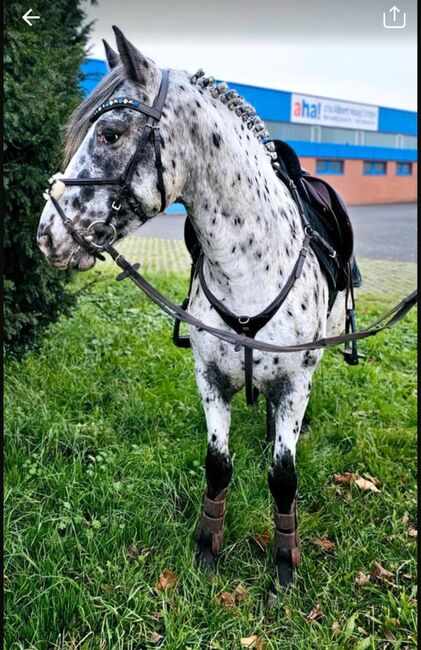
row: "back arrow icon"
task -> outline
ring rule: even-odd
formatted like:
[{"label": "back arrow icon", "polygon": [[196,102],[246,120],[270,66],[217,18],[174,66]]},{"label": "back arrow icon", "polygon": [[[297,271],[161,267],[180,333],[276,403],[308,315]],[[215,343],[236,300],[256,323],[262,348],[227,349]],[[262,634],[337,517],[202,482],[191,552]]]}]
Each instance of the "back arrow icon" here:
[{"label": "back arrow icon", "polygon": [[31,15],[32,9],[30,8],[22,17],[22,18],[28,25],[32,27],[32,23],[29,21],[33,20],[40,19],[40,16]]}]

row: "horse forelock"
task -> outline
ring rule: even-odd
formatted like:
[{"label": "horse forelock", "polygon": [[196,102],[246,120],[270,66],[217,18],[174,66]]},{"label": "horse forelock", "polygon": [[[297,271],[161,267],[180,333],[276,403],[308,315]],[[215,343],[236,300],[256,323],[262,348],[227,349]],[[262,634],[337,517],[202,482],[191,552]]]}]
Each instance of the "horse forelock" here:
[{"label": "horse forelock", "polygon": [[63,162],[65,168],[68,165],[71,159],[75,154],[85,137],[91,125],[90,118],[95,108],[106,100],[113,94],[120,84],[124,82],[127,78],[124,69],[122,65],[118,65],[107,74],[103,78],[88,97],[78,106],[72,114],[65,130],[65,136]]}]

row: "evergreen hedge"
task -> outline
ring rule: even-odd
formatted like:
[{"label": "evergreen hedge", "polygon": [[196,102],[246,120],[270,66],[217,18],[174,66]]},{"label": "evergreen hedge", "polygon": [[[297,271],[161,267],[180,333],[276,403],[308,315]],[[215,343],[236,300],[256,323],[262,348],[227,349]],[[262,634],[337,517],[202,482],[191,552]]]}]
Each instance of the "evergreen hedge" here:
[{"label": "evergreen hedge", "polygon": [[30,27],[21,19],[29,7],[27,2],[10,2],[5,5],[4,83],[5,87],[4,156],[5,211],[4,230],[4,339],[7,350],[20,355],[36,343],[48,324],[54,321],[73,304],[74,300],[66,288],[70,275],[51,268],[37,247],[36,235],[39,219],[44,203],[42,193],[51,174],[62,170],[61,162],[63,127],[72,111],[81,100],[80,69],[90,25],[83,24],[85,17],[80,0],[38,0],[32,13],[41,17]]}]

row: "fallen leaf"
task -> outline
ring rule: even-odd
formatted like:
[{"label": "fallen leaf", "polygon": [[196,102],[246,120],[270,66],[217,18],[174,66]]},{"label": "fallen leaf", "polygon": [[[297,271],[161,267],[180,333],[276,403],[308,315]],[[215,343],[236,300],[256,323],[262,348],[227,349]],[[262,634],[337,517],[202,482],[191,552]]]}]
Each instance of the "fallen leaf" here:
[{"label": "fallen leaf", "polygon": [[394,577],[394,574],[390,571],[384,568],[379,562],[375,561],[374,564],[375,567],[373,573],[374,577],[381,580],[389,579]]},{"label": "fallen leaf", "polygon": [[364,478],[365,478],[373,483],[376,487],[380,487],[382,486],[382,482],[376,477],[374,477],[368,474],[365,473],[363,474]]},{"label": "fallen leaf", "polygon": [[153,645],[157,645],[164,639],[163,635],[159,634],[160,633],[153,631],[150,636],[150,641]]},{"label": "fallen leaf", "polygon": [[268,531],[264,531],[263,533],[252,538],[252,541],[263,551],[265,551],[269,543],[269,533]]},{"label": "fallen leaf", "polygon": [[220,593],[217,597],[218,603],[224,607],[231,608],[236,606],[236,604],[234,596],[232,593],[224,591]]},{"label": "fallen leaf", "polygon": [[253,636],[241,638],[240,641],[241,645],[244,647],[257,650],[264,650],[264,642],[263,640],[258,638],[257,635],[251,635]]},{"label": "fallen leaf", "polygon": [[355,579],[355,584],[360,587],[361,587],[368,583],[370,579],[370,575],[368,573],[368,575],[364,573],[361,571],[359,571]]},{"label": "fallen leaf", "polygon": [[136,545],[132,544],[128,547],[127,552],[127,558],[132,560],[136,560],[139,556],[140,555],[140,551]]},{"label": "fallen leaf", "polygon": [[396,636],[390,631],[386,631],[384,635],[387,640],[390,641],[396,641]]},{"label": "fallen leaf", "polygon": [[176,583],[178,579],[176,573],[170,570],[166,569],[162,574],[161,572],[158,583],[157,582],[154,588],[163,591],[165,591]]},{"label": "fallen leaf", "polygon": [[379,490],[375,483],[362,477],[357,477],[354,481],[357,486],[361,489],[365,491],[368,491],[379,492]]},{"label": "fallen leaf", "polygon": [[245,587],[240,583],[241,584],[238,584],[234,590],[233,594],[235,601],[237,604],[242,602],[246,599],[247,595],[247,591]]},{"label": "fallen leaf", "polygon": [[332,624],[331,628],[335,636],[337,636],[340,634],[341,628],[339,621],[335,620]]},{"label": "fallen leaf", "polygon": [[413,526],[409,526],[407,532],[410,537],[412,537],[416,538],[417,536],[417,528],[416,530]]},{"label": "fallen leaf", "polygon": [[313,544],[317,546],[322,548],[327,551],[331,551],[335,546],[335,542],[332,541],[325,537],[321,538],[315,538],[310,542]]},{"label": "fallen leaf", "polygon": [[408,524],[409,520],[409,516],[407,512],[405,512],[400,521],[405,525]]},{"label": "fallen leaf", "polygon": [[321,610],[319,605],[318,605],[312,609],[310,613],[306,616],[305,620],[308,622],[312,622],[318,619],[323,616],[323,612]]},{"label": "fallen leaf", "polygon": [[351,483],[355,476],[354,474],[349,472],[346,472],[342,474],[334,474],[333,477],[334,481],[339,484],[344,485],[348,485]]}]

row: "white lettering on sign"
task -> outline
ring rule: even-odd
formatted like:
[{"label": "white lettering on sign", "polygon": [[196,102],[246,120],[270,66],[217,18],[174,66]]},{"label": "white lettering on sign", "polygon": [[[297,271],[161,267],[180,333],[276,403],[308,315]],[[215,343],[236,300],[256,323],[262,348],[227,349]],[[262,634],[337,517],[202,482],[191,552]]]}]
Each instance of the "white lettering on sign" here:
[{"label": "white lettering on sign", "polygon": [[305,95],[297,94],[291,94],[291,122],[315,125],[367,130],[378,131],[378,107]]}]

